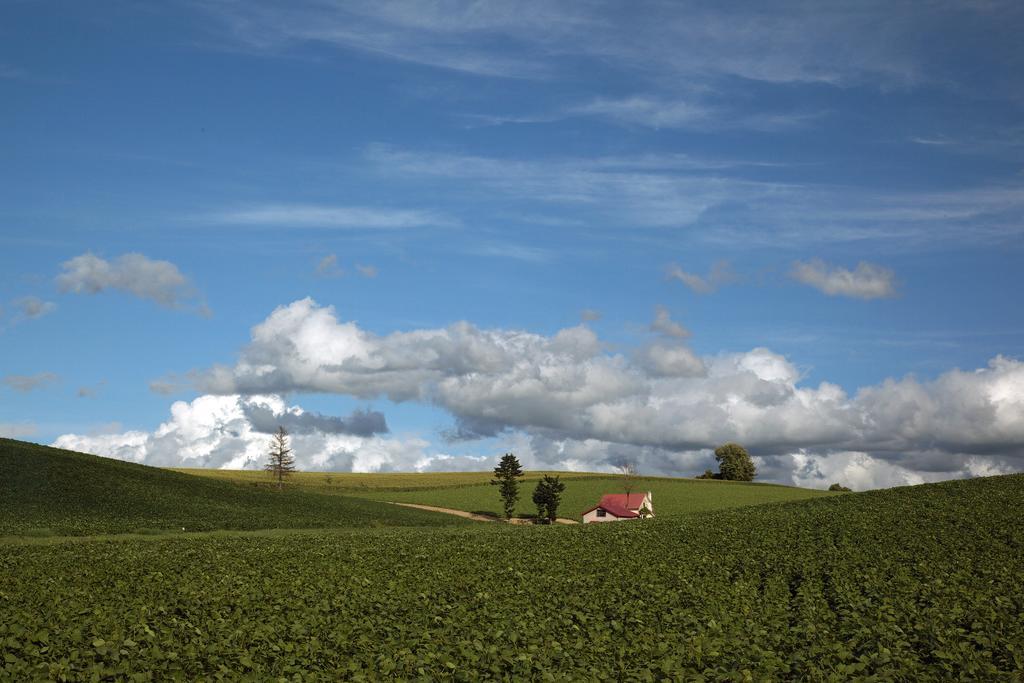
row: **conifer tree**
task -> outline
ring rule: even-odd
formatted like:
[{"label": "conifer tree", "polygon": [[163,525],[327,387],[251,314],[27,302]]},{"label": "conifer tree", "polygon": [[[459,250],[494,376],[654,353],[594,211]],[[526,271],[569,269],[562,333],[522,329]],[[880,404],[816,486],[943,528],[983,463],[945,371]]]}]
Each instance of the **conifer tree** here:
[{"label": "conifer tree", "polygon": [[523,471],[517,458],[512,453],[506,453],[502,458],[499,464],[494,470],[495,479],[491,481],[491,485],[497,485],[502,499],[506,519],[511,519],[514,512],[516,503],[519,499],[517,478],[523,476]]},{"label": "conifer tree", "polygon": [[264,469],[276,480],[278,489],[283,489],[283,479],[295,471],[294,460],[291,450],[288,446],[288,432],[280,425],[277,432],[272,438],[268,461]]}]

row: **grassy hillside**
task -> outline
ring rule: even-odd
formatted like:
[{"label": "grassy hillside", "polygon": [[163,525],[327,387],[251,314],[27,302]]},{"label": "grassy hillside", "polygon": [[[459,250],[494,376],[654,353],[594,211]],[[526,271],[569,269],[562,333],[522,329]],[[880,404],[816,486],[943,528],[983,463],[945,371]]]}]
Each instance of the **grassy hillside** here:
[{"label": "grassy hillside", "polygon": [[622,524],[564,527],[480,525],[458,529],[380,529],[329,534],[20,546],[0,546],[0,592],[5,618],[0,624],[0,679],[117,677],[139,672],[157,679],[244,678],[475,680],[481,678],[539,680],[1019,680],[1024,670],[1024,475],[912,487]]},{"label": "grassy hillside", "polygon": [[0,535],[49,534],[72,535],[167,530],[188,530],[329,527],[369,525],[428,525],[465,523],[454,517],[399,508],[363,499],[294,490],[279,492],[266,488],[248,487],[105,458],[0,438]]},{"label": "grassy hillside", "polygon": [[[416,503],[491,514],[501,514],[502,507],[497,488],[488,484],[493,475],[489,472],[433,473],[308,473],[295,474],[288,485],[293,488],[329,493],[338,493],[385,501]],[[657,516],[670,516],[763,503],[782,502],[837,495],[829,492],[770,484],[730,482],[659,477],[637,479],[634,490],[652,490]],[[592,473],[548,472],[559,475],[567,485],[560,511],[562,517],[578,518],[584,510],[597,503],[603,494],[622,492],[622,477]],[[210,478],[265,487],[270,485],[264,473],[256,471],[187,469],[178,471]],[[520,482],[520,499],[516,514],[531,515],[535,513],[531,500],[532,489],[544,472],[528,471]]]},{"label": "grassy hillside", "polygon": [[[654,508],[658,517],[675,516],[728,508],[767,503],[792,501],[818,497],[830,497],[836,494],[823,491],[768,484],[663,478],[641,478],[634,483],[635,491],[652,491]],[[497,488],[486,483],[454,488],[421,489],[410,491],[371,491],[353,494],[380,500],[417,503],[484,513],[501,514],[502,504]],[[568,477],[559,512],[559,516],[579,519],[584,510],[598,503],[603,494],[623,492],[621,478],[613,476]],[[532,515],[536,513],[531,497],[535,482],[523,481],[520,487],[520,497],[516,510],[517,515]]]},{"label": "grassy hillside", "polygon": [[[456,488],[475,485],[487,485],[494,476],[489,472],[431,472],[425,473],[405,472],[365,473],[331,472],[297,472],[288,478],[287,486],[312,491],[347,494],[368,493],[391,491],[415,491],[433,489]],[[265,472],[254,470],[235,470],[184,468],[173,468],[174,471],[226,481],[264,487],[272,485]],[[534,482],[544,474],[558,474],[564,479],[603,477],[592,473],[531,471],[526,473],[523,480]]]}]

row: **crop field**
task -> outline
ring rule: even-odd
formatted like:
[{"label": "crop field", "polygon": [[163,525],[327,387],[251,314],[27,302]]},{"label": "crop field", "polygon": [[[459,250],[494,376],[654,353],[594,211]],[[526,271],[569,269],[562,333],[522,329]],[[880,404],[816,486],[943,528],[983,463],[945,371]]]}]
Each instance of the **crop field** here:
[{"label": "crop field", "polygon": [[165,533],[171,531],[203,531],[215,529],[305,528],[314,527],[465,524],[464,520],[447,515],[417,511],[358,498],[295,490],[279,492],[264,488],[247,487],[104,458],[0,438],[0,536],[15,535],[53,536],[122,533]]},{"label": "crop field", "polygon": [[117,541],[0,544],[0,678],[14,680],[196,680],[201,678],[264,680],[746,680],[1020,680],[1024,667],[1024,476],[1014,475],[702,513],[623,524],[564,527],[519,527],[491,524],[429,529],[393,528]]},{"label": "crop field", "polygon": [[[499,516],[502,508],[497,488],[488,484],[493,476],[490,472],[440,473],[308,473],[294,474],[287,485],[293,489],[342,494],[384,501],[422,504]],[[634,481],[634,490],[652,491],[655,509],[660,517],[765,503],[790,501],[837,495],[829,492],[770,484],[734,482],[657,477],[643,477]],[[561,517],[579,518],[584,510],[597,503],[603,494],[623,492],[623,480],[620,476],[589,473],[527,471],[520,481],[520,498],[515,514],[530,517],[536,513],[530,497],[537,480],[544,474],[557,474],[567,485],[559,511]],[[178,471],[210,478],[261,487],[270,487],[266,473],[255,471],[223,470],[183,470]]]}]

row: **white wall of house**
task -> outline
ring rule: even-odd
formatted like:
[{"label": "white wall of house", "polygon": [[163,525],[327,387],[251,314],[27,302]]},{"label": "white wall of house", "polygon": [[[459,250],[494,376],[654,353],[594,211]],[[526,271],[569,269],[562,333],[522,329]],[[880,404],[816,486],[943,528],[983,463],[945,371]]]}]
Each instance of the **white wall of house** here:
[{"label": "white wall of house", "polygon": [[606,513],[603,517],[598,514],[604,510],[597,509],[586,513],[583,517],[583,523],[607,522],[624,521],[630,518],[620,518],[616,517],[610,513]]}]

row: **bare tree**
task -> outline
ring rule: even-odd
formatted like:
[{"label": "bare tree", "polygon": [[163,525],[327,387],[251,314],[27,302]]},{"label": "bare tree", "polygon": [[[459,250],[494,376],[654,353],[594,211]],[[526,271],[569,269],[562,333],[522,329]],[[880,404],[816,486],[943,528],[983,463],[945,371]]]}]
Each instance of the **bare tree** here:
[{"label": "bare tree", "polygon": [[269,456],[265,469],[276,480],[278,489],[283,488],[283,479],[295,471],[294,460],[291,450],[288,446],[288,433],[283,427],[279,426],[278,431],[272,438]]},{"label": "bare tree", "polygon": [[628,461],[621,464],[616,467],[622,478],[622,485],[625,491],[627,498],[627,505],[629,500],[629,495],[635,487],[636,481],[638,474],[638,469],[636,463],[632,461]]}]

